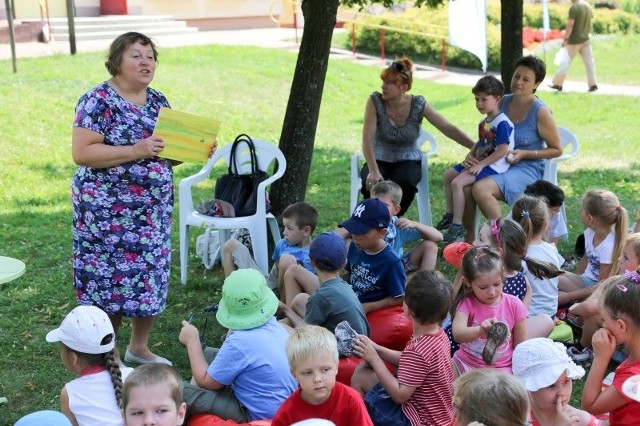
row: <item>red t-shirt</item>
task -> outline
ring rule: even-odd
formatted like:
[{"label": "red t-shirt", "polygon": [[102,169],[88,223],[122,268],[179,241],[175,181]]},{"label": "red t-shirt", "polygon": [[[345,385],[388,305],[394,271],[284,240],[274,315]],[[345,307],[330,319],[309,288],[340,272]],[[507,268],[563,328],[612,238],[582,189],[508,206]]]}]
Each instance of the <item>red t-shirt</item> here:
[{"label": "red t-shirt", "polygon": [[271,424],[273,426],[289,426],[293,423],[308,419],[315,418],[330,420],[338,426],[373,426],[362,397],[357,391],[337,381],[327,401],[318,405],[312,405],[303,400],[301,396],[301,389],[296,390],[281,406],[276,413]]},{"label": "red t-shirt", "polygon": [[624,395],[622,388],[623,383],[630,377],[637,374],[640,374],[640,360],[633,363],[629,363],[629,358],[617,367],[612,385],[618,392],[628,403],[617,409],[610,412],[609,415],[609,424],[618,426],[633,425],[638,425],[640,417],[640,403]]}]

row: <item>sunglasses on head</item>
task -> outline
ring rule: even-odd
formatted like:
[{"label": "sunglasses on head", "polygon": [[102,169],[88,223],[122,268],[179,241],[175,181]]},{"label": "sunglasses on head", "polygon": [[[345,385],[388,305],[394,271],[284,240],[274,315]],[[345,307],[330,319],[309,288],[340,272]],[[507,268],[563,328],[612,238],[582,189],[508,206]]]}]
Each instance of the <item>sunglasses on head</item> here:
[{"label": "sunglasses on head", "polygon": [[395,61],[393,61],[389,66],[389,68],[403,75],[408,79],[410,79],[410,76],[408,70],[406,70],[403,64]]}]

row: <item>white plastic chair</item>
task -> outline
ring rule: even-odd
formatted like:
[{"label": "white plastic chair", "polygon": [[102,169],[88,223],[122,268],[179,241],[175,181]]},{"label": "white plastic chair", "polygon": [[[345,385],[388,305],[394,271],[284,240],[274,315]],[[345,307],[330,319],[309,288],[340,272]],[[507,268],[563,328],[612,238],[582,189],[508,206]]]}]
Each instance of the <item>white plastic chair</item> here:
[{"label": "white plastic chair", "polygon": [[[543,179],[556,185],[558,184],[558,178],[557,173],[558,163],[566,161],[574,157],[578,154],[579,146],[579,141],[575,134],[566,128],[558,125],[558,130],[563,150],[563,154],[560,156],[546,161],[543,175]],[[482,213],[478,207],[476,210],[476,218],[475,235],[477,236],[479,231]],[[566,221],[566,213],[564,203],[561,209],[562,214]]]},{"label": "white plastic chair", "polygon": [[[268,186],[275,181],[283,176],[287,165],[284,155],[274,144],[263,140],[253,139],[256,150],[259,168],[263,170],[269,170],[269,166],[275,162],[274,174],[258,185],[258,201],[256,214],[250,216],[229,218],[207,216],[196,211],[191,188],[198,183],[208,178],[215,164],[222,159],[225,163],[225,174],[228,167],[232,142],[218,149],[203,168],[196,174],[181,180],[179,185],[180,253],[181,283],[185,286],[187,279],[188,256],[189,246],[188,226],[209,227],[220,231],[220,241],[221,245],[229,239],[230,229],[245,228],[249,231],[255,260],[265,276],[268,272],[268,264],[267,223],[275,243],[281,239],[280,233],[276,218],[270,213],[266,213],[265,199]],[[235,156],[238,173],[249,173],[251,169],[251,160],[246,144],[240,144]]]},{"label": "white plastic chair", "polygon": [[[421,224],[431,226],[432,222],[429,187],[429,169],[428,158],[436,154],[438,146],[434,136],[427,131],[422,129],[417,139],[417,143],[420,148],[428,141],[430,145],[430,151],[422,153],[421,165],[422,169],[422,176],[417,186],[416,200],[417,198],[419,220]],[[363,153],[353,154],[351,161],[351,185],[350,214],[354,210],[358,202],[359,193],[362,186],[360,175],[361,163],[364,159]]]}]

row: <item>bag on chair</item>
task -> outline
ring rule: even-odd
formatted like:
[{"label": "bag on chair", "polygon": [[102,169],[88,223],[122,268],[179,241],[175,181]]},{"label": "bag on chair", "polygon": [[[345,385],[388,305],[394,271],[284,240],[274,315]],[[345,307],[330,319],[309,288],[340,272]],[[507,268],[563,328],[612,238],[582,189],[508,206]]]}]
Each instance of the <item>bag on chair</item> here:
[{"label": "bag on chair", "polygon": [[[258,185],[270,176],[266,172],[259,169],[255,147],[251,138],[245,134],[240,134],[233,143],[231,150],[228,173],[217,178],[215,188],[215,198],[230,203],[234,208],[236,217],[248,216],[256,213],[257,205]],[[237,169],[236,158],[239,147],[242,143],[246,144],[249,148],[251,160],[251,174],[239,174]],[[270,203],[266,199],[266,208],[268,212],[271,208]]]},{"label": "bag on chair", "polygon": [[219,232],[210,228],[207,228],[204,234],[197,237],[196,242],[196,254],[202,261],[206,269],[212,269],[221,259],[221,247],[220,243]]}]

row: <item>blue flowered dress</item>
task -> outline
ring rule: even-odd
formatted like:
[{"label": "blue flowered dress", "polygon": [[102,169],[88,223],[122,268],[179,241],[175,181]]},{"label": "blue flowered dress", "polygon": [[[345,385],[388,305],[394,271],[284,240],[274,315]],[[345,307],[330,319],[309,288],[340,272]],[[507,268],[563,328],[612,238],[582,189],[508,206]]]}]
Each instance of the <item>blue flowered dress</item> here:
[{"label": "blue flowered dress", "polygon": [[[73,222],[72,226],[73,260],[73,277],[78,303],[85,305],[97,305],[111,315],[121,315],[129,317],[145,317],[159,314],[164,310],[167,298],[171,252],[170,240],[173,206],[173,178],[170,160],[155,158],[135,161],[107,168],[78,167],[72,181]],[[169,107],[169,103],[161,92],[147,88],[147,100],[144,106],[136,106],[125,100],[105,82],[81,97],[77,105],[74,127],[82,127],[104,135],[104,144],[115,146],[133,145],[137,141],[148,137],[152,134],[160,107]]]}]

